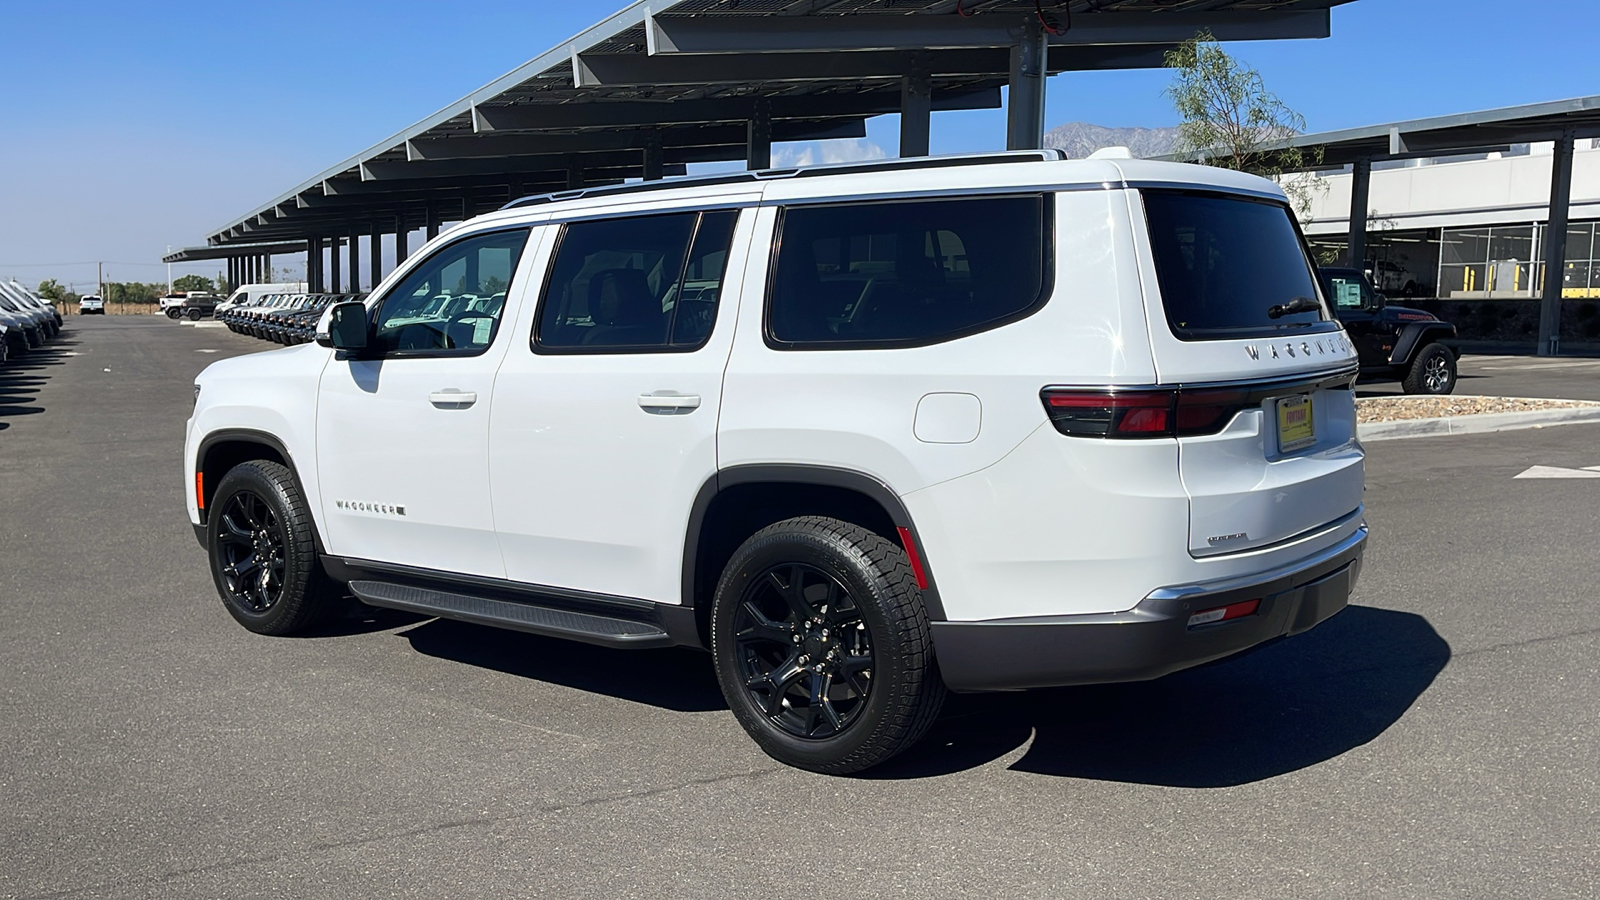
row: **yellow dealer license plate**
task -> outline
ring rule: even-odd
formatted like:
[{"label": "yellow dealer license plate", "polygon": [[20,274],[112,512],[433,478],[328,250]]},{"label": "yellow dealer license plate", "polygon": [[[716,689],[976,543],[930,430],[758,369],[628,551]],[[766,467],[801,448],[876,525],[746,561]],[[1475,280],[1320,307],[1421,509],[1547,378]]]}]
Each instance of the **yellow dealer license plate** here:
[{"label": "yellow dealer license plate", "polygon": [[1291,452],[1315,444],[1314,421],[1312,413],[1312,398],[1308,395],[1296,395],[1279,399],[1276,404],[1279,440],[1278,444],[1280,452]]}]

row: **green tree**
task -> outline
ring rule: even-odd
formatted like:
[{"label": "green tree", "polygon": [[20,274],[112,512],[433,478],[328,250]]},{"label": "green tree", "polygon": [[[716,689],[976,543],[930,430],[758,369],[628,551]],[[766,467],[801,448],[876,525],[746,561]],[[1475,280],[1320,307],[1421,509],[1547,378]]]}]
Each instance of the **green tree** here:
[{"label": "green tree", "polygon": [[212,279],[196,274],[188,274],[179,277],[173,281],[173,290],[177,292],[202,291],[211,292],[216,289],[215,283]]},{"label": "green tree", "polygon": [[47,299],[55,303],[74,303],[79,299],[79,295],[71,291],[54,279],[47,279],[39,284],[36,292],[39,296]]},{"label": "green tree", "polygon": [[103,297],[106,302],[112,304],[147,303],[155,303],[160,296],[165,293],[166,285],[162,283],[113,282],[105,284]]},{"label": "green tree", "polygon": [[1206,164],[1233,169],[1278,180],[1298,213],[1305,217],[1314,198],[1328,189],[1325,182],[1310,176],[1283,176],[1322,163],[1323,149],[1291,147],[1288,141],[1305,130],[1305,119],[1282,102],[1278,96],[1267,89],[1260,74],[1229,55],[1209,32],[1202,32],[1165,54],[1165,65],[1175,70],[1173,83],[1166,90],[1181,117],[1176,153]]}]

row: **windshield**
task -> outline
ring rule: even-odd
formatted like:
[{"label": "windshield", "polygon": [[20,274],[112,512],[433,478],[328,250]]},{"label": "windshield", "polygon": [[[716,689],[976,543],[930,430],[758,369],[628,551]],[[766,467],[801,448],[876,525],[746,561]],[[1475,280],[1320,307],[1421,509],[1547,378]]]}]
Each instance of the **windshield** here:
[{"label": "windshield", "polygon": [[1215,340],[1263,336],[1307,330],[1328,320],[1305,250],[1287,207],[1278,202],[1195,192],[1147,190],[1143,198],[1162,302],[1171,331],[1181,340]]}]

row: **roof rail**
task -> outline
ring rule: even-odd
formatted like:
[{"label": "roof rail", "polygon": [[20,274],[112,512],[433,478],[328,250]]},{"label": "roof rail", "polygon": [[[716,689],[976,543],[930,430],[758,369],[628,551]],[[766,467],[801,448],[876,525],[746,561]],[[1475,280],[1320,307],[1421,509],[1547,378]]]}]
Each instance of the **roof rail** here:
[{"label": "roof rail", "polygon": [[1060,161],[1068,158],[1063,150],[1041,149],[940,156],[869,160],[807,167],[775,168],[764,170],[677,177],[587,188],[579,188],[520,198],[500,208],[511,209],[589,197],[648,192],[673,188],[743,183],[782,178],[822,176],[855,173],[868,173],[1024,162]]}]

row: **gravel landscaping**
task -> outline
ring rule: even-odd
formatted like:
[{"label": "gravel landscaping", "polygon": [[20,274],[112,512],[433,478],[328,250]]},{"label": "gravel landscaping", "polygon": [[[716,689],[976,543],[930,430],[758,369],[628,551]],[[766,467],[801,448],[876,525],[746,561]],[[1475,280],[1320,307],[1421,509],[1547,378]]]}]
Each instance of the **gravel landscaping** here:
[{"label": "gravel landscaping", "polygon": [[1597,407],[1600,403],[1589,401],[1451,395],[1447,396],[1416,396],[1363,398],[1357,400],[1358,423],[1368,423],[1556,409]]}]

